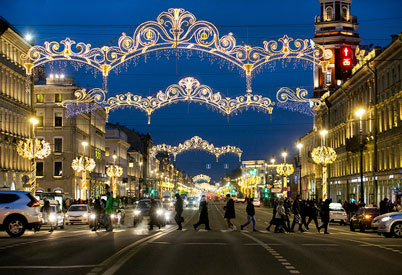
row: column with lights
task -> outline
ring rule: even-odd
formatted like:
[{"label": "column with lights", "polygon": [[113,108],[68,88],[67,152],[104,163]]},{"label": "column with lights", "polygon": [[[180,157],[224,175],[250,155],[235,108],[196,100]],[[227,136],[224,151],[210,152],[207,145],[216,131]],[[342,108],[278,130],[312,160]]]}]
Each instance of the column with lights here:
[{"label": "column with lights", "polygon": [[116,198],[117,194],[117,180],[123,173],[123,168],[117,165],[116,164],[117,155],[113,155],[113,159],[114,161],[113,165],[110,165],[106,170],[106,174],[111,178],[113,194],[113,197]]},{"label": "column with lights", "polygon": [[364,145],[365,147],[363,140],[363,124],[362,117],[365,113],[366,112],[365,109],[361,108],[357,110],[355,114],[359,117],[359,137],[360,165],[360,201],[364,203],[365,199],[364,193],[364,189],[363,164],[363,155]]},{"label": "column with lights", "polygon": [[82,144],[84,148],[84,152],[83,156],[75,158],[72,163],[72,169],[78,173],[81,173],[81,180],[80,187],[81,193],[80,195],[81,199],[86,200],[87,198],[87,192],[89,185],[87,181],[87,173],[91,173],[95,168],[96,166],[95,160],[91,158],[85,156],[86,147],[88,144],[88,142],[84,141],[80,144]]},{"label": "column with lights", "polygon": [[328,178],[327,171],[327,166],[328,164],[332,164],[336,159],[337,155],[333,148],[325,146],[325,139],[328,132],[327,130],[323,130],[320,132],[321,138],[321,146],[314,148],[311,154],[313,161],[317,164],[321,165],[322,167],[322,199],[325,200],[328,198],[327,185]]},{"label": "column with lights", "polygon": [[299,142],[296,145],[297,149],[298,147],[299,155],[299,187],[298,189],[299,195],[302,195],[302,178],[301,180],[302,171],[301,154],[301,150],[303,146],[303,144]]},{"label": "column with lights", "polygon": [[287,164],[286,161],[287,154],[286,149],[286,147],[284,151],[282,154],[284,161],[283,163],[278,165],[277,168],[277,173],[283,177],[282,191],[284,197],[288,197],[287,177],[293,174],[294,170],[294,168],[292,164]]},{"label": "column with lights", "polygon": [[51,151],[51,148],[49,143],[43,140],[41,141],[35,138],[35,126],[40,122],[35,118],[33,117],[29,120],[32,125],[32,138],[25,141],[20,141],[17,145],[17,151],[20,156],[27,159],[31,160],[32,164],[31,169],[31,173],[29,179],[30,191],[34,196],[35,194],[37,186],[36,180],[36,159],[43,159],[50,155]]}]

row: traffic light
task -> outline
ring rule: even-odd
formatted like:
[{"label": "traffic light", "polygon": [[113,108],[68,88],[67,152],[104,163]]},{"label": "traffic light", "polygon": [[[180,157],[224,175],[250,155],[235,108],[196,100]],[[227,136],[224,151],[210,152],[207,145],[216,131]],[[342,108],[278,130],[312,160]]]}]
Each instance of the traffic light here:
[{"label": "traffic light", "polygon": [[155,189],[151,189],[150,192],[151,195],[154,195],[155,193]]},{"label": "traffic light", "polygon": [[266,199],[269,197],[269,193],[268,195],[269,191],[268,187],[265,187],[264,190],[264,198]]},{"label": "traffic light", "polygon": [[349,46],[342,46],[341,48],[336,50],[336,55],[335,53],[336,61],[335,79],[345,80],[350,76],[355,62],[354,55],[354,50]]}]

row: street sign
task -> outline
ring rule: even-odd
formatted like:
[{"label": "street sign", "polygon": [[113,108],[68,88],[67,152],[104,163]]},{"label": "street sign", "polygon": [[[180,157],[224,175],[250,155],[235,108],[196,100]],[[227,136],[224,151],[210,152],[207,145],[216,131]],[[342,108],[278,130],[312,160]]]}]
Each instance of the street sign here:
[{"label": "street sign", "polygon": [[280,188],[271,188],[271,193],[281,193],[282,191],[282,189]]}]

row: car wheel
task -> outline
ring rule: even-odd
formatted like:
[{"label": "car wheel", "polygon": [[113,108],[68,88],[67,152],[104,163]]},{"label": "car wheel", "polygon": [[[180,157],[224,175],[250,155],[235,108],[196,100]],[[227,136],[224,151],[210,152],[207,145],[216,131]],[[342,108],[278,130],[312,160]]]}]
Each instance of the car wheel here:
[{"label": "car wheel", "polygon": [[398,238],[401,238],[402,236],[402,222],[398,222],[396,223],[392,226],[392,227],[391,231],[394,236]]},{"label": "car wheel", "polygon": [[363,224],[359,223],[359,226],[360,232],[364,232],[365,230],[365,226],[364,228]]},{"label": "car wheel", "polygon": [[63,230],[65,228],[64,225],[61,225],[60,228],[61,229]]},{"label": "car wheel", "polygon": [[5,225],[6,227],[6,232],[12,237],[19,237],[24,234],[24,233],[26,229],[26,223],[21,218],[15,217],[17,218],[12,218],[6,221]]},{"label": "car wheel", "polygon": [[386,232],[382,234],[387,238],[390,238],[394,235],[391,233]]},{"label": "car wheel", "polygon": [[351,223],[350,226],[350,231],[355,232],[355,229]]}]

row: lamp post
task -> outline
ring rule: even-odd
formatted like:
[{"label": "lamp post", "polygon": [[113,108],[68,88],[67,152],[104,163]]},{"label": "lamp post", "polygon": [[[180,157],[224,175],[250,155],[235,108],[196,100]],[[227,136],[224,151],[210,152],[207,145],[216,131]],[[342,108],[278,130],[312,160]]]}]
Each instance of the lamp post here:
[{"label": "lamp post", "polygon": [[113,194],[113,197],[116,198],[117,194],[117,178],[118,178],[122,175],[123,171],[123,168],[117,165],[116,164],[117,155],[113,155],[113,161],[114,159],[113,165],[110,165],[106,170],[106,174],[111,178]]},{"label": "lamp post", "polygon": [[301,150],[303,146],[303,144],[299,142],[296,145],[297,149],[298,147],[299,153],[299,195],[303,194],[302,193],[302,178],[301,180],[302,171],[301,154]]},{"label": "lamp post", "polygon": [[365,114],[366,110],[362,108],[361,108],[357,110],[355,114],[359,117],[359,145],[360,153],[360,200],[363,204],[365,200],[364,194],[364,190],[363,173],[363,151],[364,147],[363,140],[363,133],[362,120],[362,116]]},{"label": "lamp post", "polygon": [[277,173],[282,176],[283,176],[282,190],[283,194],[284,197],[288,197],[287,184],[287,177],[294,173],[294,169],[292,164],[287,164],[286,161],[287,153],[285,148],[281,155],[282,155],[284,162],[281,164],[277,166]]},{"label": "lamp post", "polygon": [[333,148],[325,146],[325,138],[329,131],[325,130],[321,130],[320,132],[321,138],[321,146],[314,148],[311,154],[313,161],[317,164],[321,165],[322,167],[322,200],[326,200],[328,196],[327,187],[327,178],[328,180],[327,171],[327,165],[333,163],[337,157],[336,153]]},{"label": "lamp post", "polygon": [[30,191],[34,196],[37,187],[36,178],[36,158],[43,159],[50,155],[51,151],[51,148],[49,143],[43,140],[41,141],[35,138],[35,127],[39,122],[37,118],[31,117],[29,121],[32,125],[32,138],[25,141],[20,141],[17,145],[17,153],[22,157],[31,160],[31,172],[28,183],[30,186]]},{"label": "lamp post", "polygon": [[96,167],[96,163],[94,159],[85,156],[86,146],[88,146],[88,142],[84,141],[80,144],[84,147],[83,156],[75,158],[72,163],[72,169],[78,173],[82,172],[81,173],[81,183],[80,185],[81,193],[80,195],[81,199],[85,200],[87,199],[87,195],[86,190],[88,189],[87,174],[88,173],[92,172],[95,168]]}]

